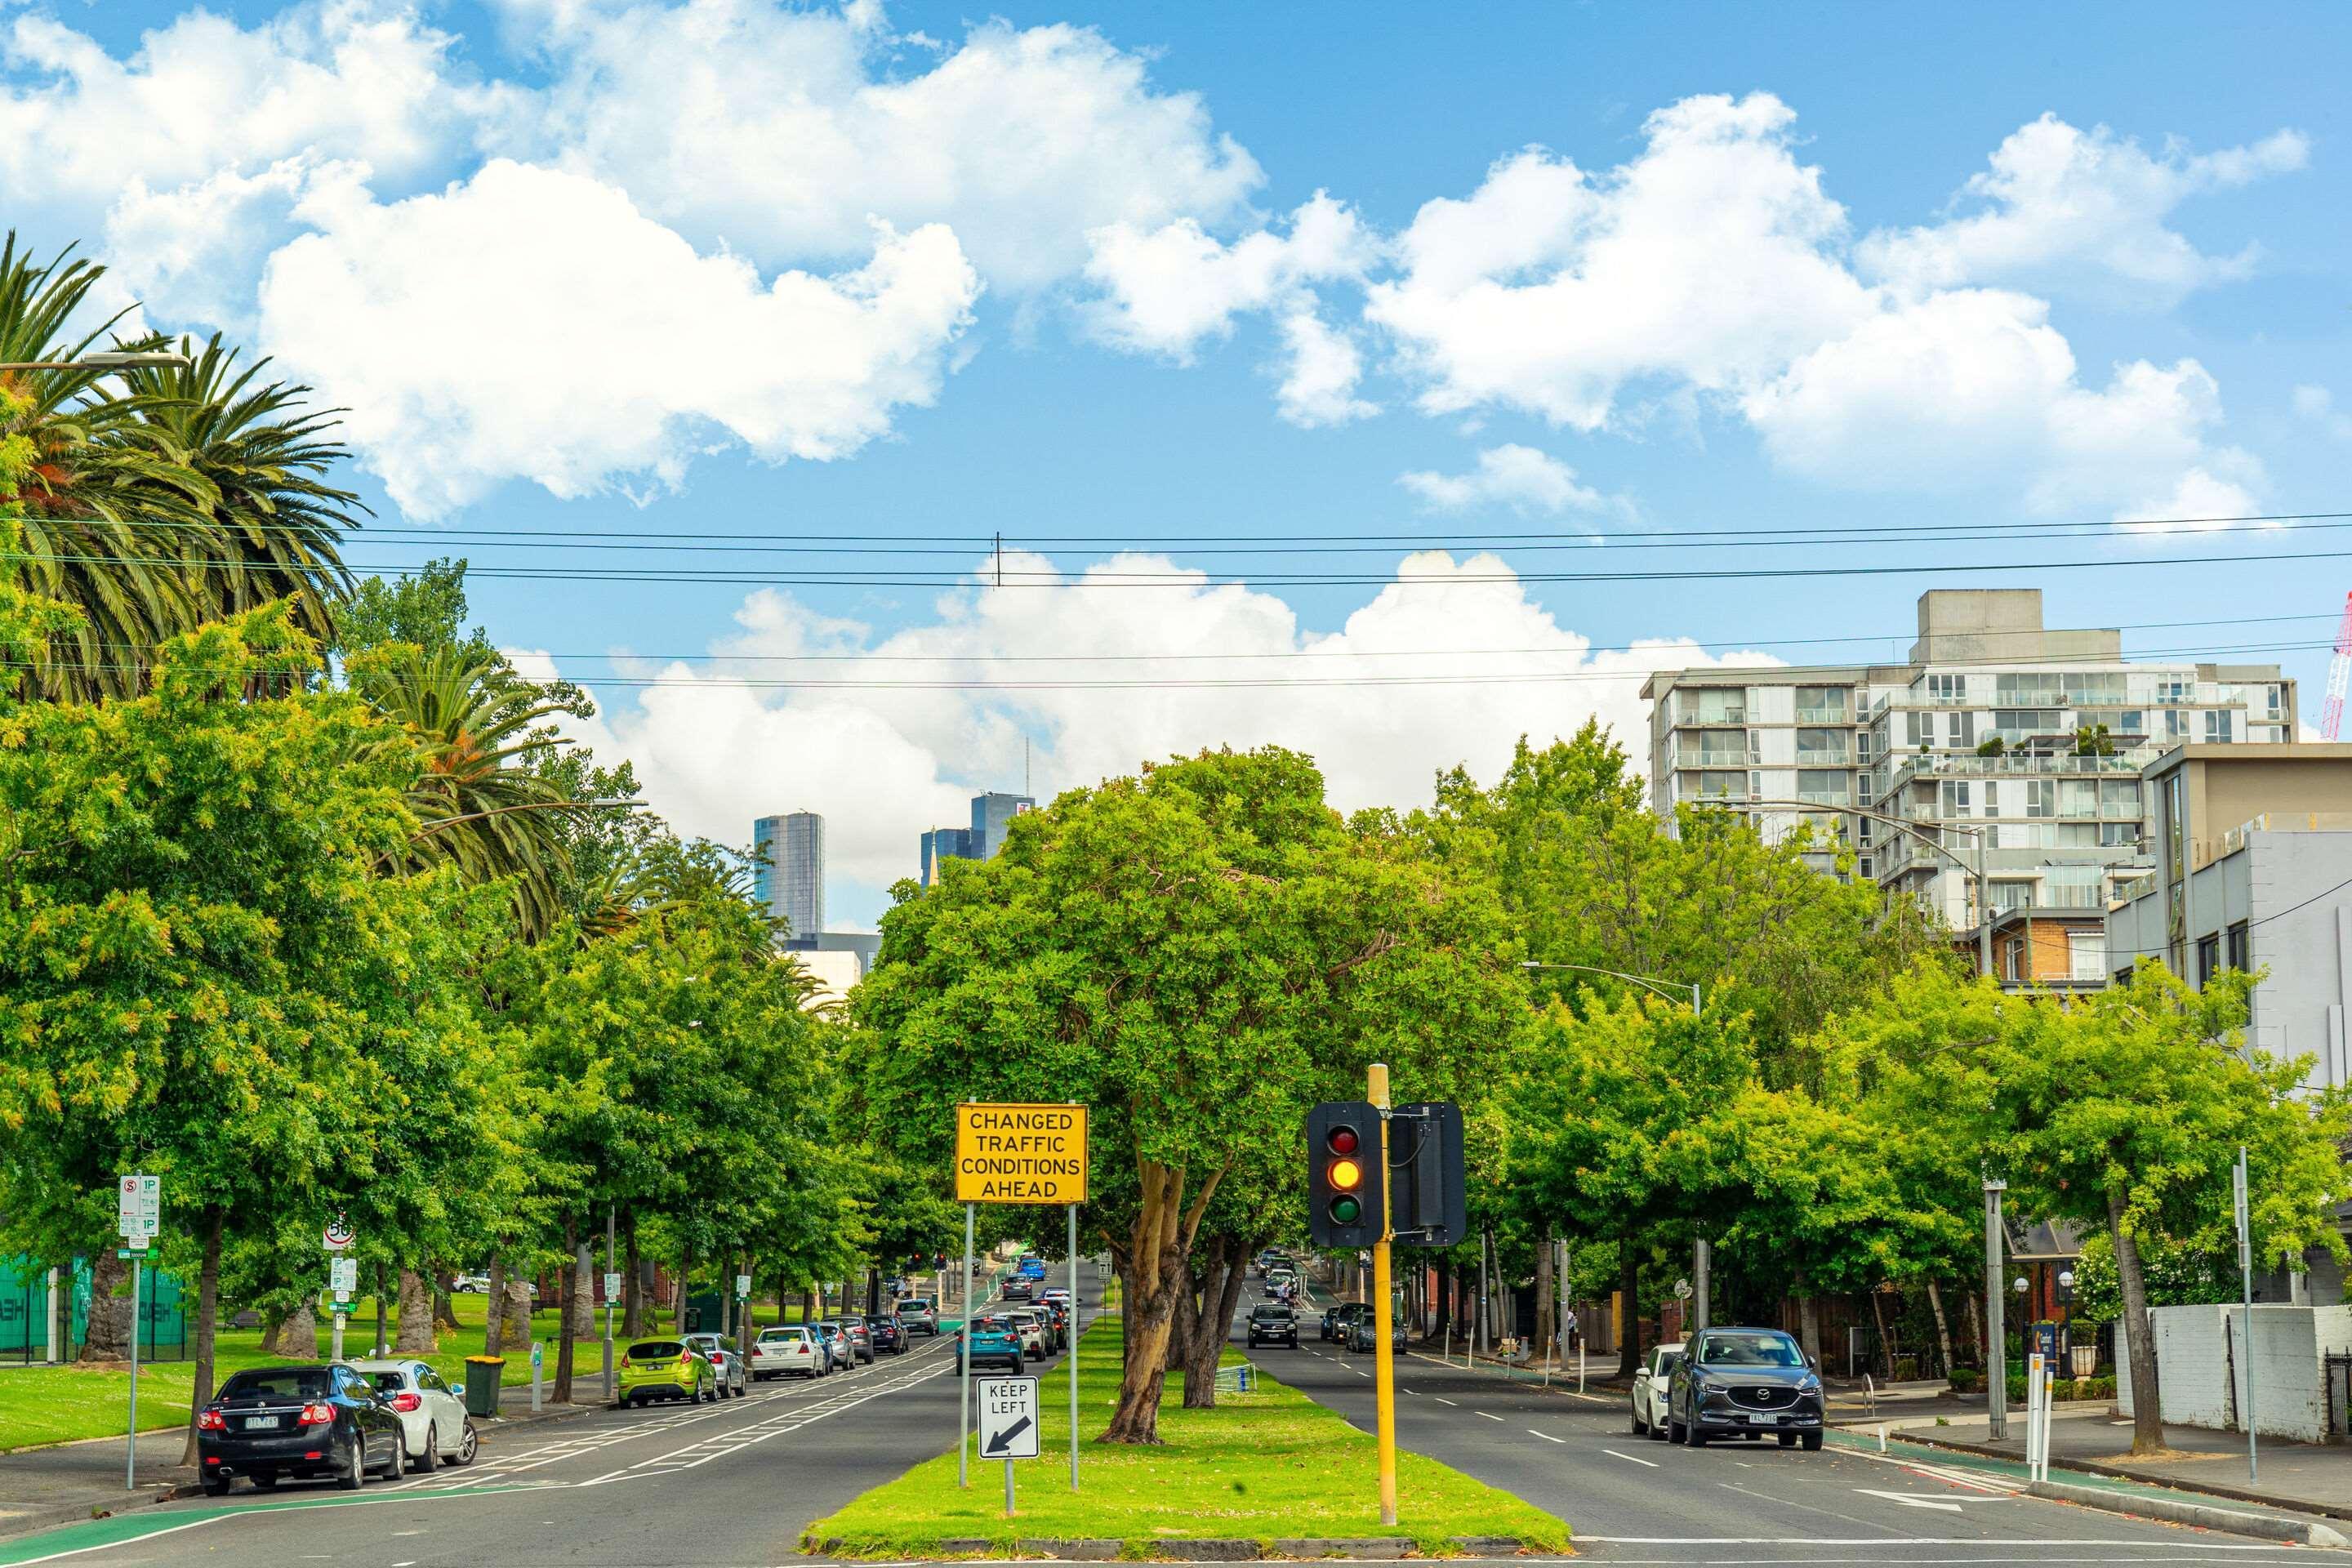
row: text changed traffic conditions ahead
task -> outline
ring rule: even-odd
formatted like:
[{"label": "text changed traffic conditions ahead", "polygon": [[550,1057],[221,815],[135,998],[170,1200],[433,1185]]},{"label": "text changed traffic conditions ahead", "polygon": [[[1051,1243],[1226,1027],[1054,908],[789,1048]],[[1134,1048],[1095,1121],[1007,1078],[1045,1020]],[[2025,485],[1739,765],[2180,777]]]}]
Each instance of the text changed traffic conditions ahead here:
[{"label": "text changed traffic conditions ahead", "polygon": [[1087,1167],[1087,1109],[1084,1106],[1045,1104],[965,1104],[958,1106],[955,1161],[956,1201],[970,1203],[1066,1205],[1085,1202]]}]

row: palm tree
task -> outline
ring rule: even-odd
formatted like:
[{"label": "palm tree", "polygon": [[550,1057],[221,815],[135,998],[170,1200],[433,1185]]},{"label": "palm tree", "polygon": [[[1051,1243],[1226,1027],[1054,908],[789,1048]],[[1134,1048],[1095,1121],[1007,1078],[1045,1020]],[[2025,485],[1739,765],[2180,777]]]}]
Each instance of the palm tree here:
[{"label": "palm tree", "polygon": [[339,556],[344,532],[360,525],[352,510],[366,510],[353,493],[329,484],[323,477],[349,453],[329,436],[339,410],[306,411],[299,406],[310,387],[258,380],[268,358],[238,371],[237,353],[215,333],[199,350],[184,337],[178,344],[186,364],[128,372],[137,419],[123,436],[147,447],[156,458],[192,471],[215,498],[200,551],[186,552],[190,594],[207,618],[231,615],[281,597],[294,600],[294,624],[326,647],[334,641],[333,607],[352,587],[352,576]]},{"label": "palm tree", "polygon": [[410,644],[392,644],[354,658],[347,668],[351,686],[401,732],[394,743],[415,747],[423,769],[407,799],[421,826],[407,858],[412,866],[451,863],[470,881],[514,879],[519,921],[527,941],[542,936],[562,912],[562,888],[569,869],[566,821],[592,808],[569,798],[561,784],[532,765],[537,758],[564,743],[545,726],[556,714],[572,710],[562,700],[516,677],[501,658],[448,647],[427,653]]},{"label": "palm tree", "polygon": [[[26,591],[71,605],[82,612],[81,625],[64,634],[42,688],[51,695],[119,694],[138,689],[143,659],[131,657],[203,618],[182,564],[180,530],[205,523],[218,497],[205,479],[143,442],[123,438],[138,414],[132,400],[105,393],[106,369],[0,370],[0,439],[20,446],[12,496],[22,514],[23,541],[0,567]],[[68,326],[104,269],[64,253],[44,265],[19,249],[12,231],[0,243],[0,363],[68,363],[77,360],[121,320],[121,312],[77,336]],[[164,547],[148,523],[178,524],[159,531]],[[127,346],[155,347],[152,339]]]}]

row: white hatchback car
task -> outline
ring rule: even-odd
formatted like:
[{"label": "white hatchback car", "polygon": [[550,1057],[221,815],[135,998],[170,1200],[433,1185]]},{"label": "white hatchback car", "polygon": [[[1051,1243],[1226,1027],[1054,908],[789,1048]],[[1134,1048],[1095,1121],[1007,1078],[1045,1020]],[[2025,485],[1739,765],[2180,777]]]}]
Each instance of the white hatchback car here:
[{"label": "white hatchback car", "polygon": [[1671,1375],[1682,1354],[1681,1344],[1656,1345],[1645,1353],[1636,1371],[1631,1392],[1631,1422],[1633,1433],[1664,1441],[1667,1434],[1668,1388]]},{"label": "white hatchback car", "polygon": [[1014,1309],[1000,1314],[1016,1327],[1022,1340],[1024,1355],[1030,1359],[1044,1360],[1049,1352],[1044,1321],[1039,1313],[1028,1309]]},{"label": "white hatchback car", "polygon": [[377,1391],[389,1398],[403,1425],[406,1466],[419,1472],[431,1472],[439,1463],[471,1464],[478,1450],[478,1435],[466,1409],[461,1392],[451,1387],[427,1362],[401,1358],[345,1363],[364,1376]]},{"label": "white hatchback car", "polygon": [[762,1329],[751,1347],[751,1373],[754,1382],[793,1373],[811,1378],[825,1376],[830,1370],[830,1359],[812,1330],[799,1325]]}]

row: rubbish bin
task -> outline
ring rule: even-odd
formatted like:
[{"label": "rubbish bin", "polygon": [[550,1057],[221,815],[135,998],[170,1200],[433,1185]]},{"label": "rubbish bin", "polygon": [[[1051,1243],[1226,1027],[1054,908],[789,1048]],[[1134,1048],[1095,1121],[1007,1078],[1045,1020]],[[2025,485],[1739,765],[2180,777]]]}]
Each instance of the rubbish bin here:
[{"label": "rubbish bin", "polygon": [[465,1402],[469,1415],[487,1418],[498,1415],[504,1357],[471,1356],[466,1360]]}]

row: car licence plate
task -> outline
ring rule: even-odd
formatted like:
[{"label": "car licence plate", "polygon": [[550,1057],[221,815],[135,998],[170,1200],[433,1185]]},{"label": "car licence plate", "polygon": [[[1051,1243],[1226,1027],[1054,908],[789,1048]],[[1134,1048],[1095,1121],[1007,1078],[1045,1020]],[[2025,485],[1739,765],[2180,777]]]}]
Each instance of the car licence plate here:
[{"label": "car licence plate", "polygon": [[281,1419],[276,1415],[247,1416],[244,1424],[246,1430],[278,1429]]},{"label": "car licence plate", "polygon": [[1777,1425],[1783,1419],[1780,1414],[1755,1414],[1750,1418],[1753,1423],[1760,1425]]}]

